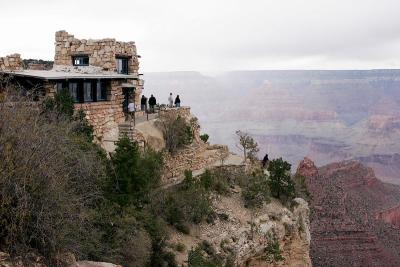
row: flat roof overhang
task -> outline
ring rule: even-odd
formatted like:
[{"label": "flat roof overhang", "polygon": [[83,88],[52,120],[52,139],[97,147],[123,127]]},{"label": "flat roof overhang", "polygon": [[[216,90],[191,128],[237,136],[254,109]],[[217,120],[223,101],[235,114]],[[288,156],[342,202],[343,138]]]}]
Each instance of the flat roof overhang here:
[{"label": "flat roof overhang", "polygon": [[40,79],[47,80],[53,80],[76,79],[133,79],[137,80],[139,76],[135,75],[131,75],[112,73],[82,73],[66,72],[47,70],[49,71],[43,70],[31,70],[13,71],[3,70],[5,71],[0,71],[0,73],[5,73],[11,75],[22,77],[27,77]]}]

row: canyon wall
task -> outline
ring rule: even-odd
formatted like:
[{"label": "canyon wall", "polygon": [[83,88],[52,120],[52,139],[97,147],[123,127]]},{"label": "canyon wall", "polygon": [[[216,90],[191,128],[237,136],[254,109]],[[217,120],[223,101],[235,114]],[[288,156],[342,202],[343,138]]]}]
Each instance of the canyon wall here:
[{"label": "canyon wall", "polygon": [[312,197],[310,205],[313,211],[311,217],[311,257],[314,266],[400,266],[400,232],[393,227],[397,224],[398,214],[398,209],[387,209],[400,204],[400,188],[395,186],[383,183],[376,178],[372,169],[354,161],[348,161],[329,164],[318,169],[310,159],[304,159],[296,172],[306,177],[306,182]]}]

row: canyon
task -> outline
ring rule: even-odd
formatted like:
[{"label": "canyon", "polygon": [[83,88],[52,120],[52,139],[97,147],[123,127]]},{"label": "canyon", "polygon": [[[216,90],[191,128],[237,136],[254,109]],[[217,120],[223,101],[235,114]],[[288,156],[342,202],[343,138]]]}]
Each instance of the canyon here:
[{"label": "canyon", "polygon": [[307,157],[300,163],[296,174],[304,176],[312,197],[310,204],[312,210],[311,215],[311,255],[314,266],[400,266],[400,233],[399,229],[400,209],[400,187],[383,183],[375,177],[373,170],[355,161],[347,161],[329,164],[319,168]]},{"label": "canyon", "polygon": [[380,180],[400,185],[399,167],[400,132],[400,70],[297,71],[236,71],[207,75],[196,72],[179,72],[145,73],[146,83],[145,95],[155,94],[160,103],[166,103],[169,92],[180,95],[184,105],[190,105],[199,119],[205,133],[209,133],[211,142],[227,144],[231,150],[237,152],[235,130],[248,131],[258,142],[260,149],[259,157],[269,154],[270,158],[283,157],[295,167],[306,156],[313,159],[318,166],[334,162],[353,159],[358,160],[373,168]]}]

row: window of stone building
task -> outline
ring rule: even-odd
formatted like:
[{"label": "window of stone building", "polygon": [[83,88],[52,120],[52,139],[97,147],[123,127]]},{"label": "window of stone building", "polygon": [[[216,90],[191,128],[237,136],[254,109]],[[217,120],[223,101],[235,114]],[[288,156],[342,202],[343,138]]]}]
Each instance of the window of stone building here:
[{"label": "window of stone building", "polygon": [[107,100],[107,96],[108,90],[109,82],[105,81],[98,81],[96,85],[97,87],[97,91],[96,89],[97,95],[97,101],[103,101]]},{"label": "window of stone building", "polygon": [[56,92],[58,93],[65,89],[68,89],[67,82],[65,81],[61,81],[63,82],[57,82],[56,87]]},{"label": "window of stone building", "polygon": [[72,57],[73,65],[76,66],[88,66],[89,64],[89,57],[85,55],[81,55],[79,56],[74,56]]},{"label": "window of stone building", "polygon": [[120,74],[128,74],[129,72],[128,63],[129,59],[127,58],[116,58],[117,64],[116,63],[117,67],[117,72]]},{"label": "window of stone building", "polygon": [[78,85],[76,82],[70,82],[68,86],[69,90],[69,92],[71,96],[75,102],[79,102]]},{"label": "window of stone building", "polygon": [[90,82],[84,82],[84,88],[83,86],[84,92],[84,101],[87,102],[92,102],[93,100],[92,83]]}]

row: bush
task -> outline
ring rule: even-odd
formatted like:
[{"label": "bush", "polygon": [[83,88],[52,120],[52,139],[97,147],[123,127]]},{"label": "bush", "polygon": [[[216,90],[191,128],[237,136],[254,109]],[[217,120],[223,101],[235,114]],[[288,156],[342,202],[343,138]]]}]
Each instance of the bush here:
[{"label": "bush", "polygon": [[200,182],[193,177],[191,171],[186,171],[184,182],[168,192],[164,192],[165,196],[159,196],[153,204],[155,210],[154,212],[162,215],[164,219],[178,230],[184,233],[189,233],[188,223],[199,223],[207,218],[212,211],[211,206],[211,201],[209,193],[201,186]]},{"label": "bush", "polygon": [[270,235],[268,244],[264,251],[265,253],[262,258],[266,261],[270,263],[272,263],[284,260],[284,257],[282,256],[282,252],[280,248],[279,243],[277,240],[275,235],[273,234],[271,235]]},{"label": "bush", "polygon": [[46,98],[43,102],[42,107],[44,113],[56,113],[57,118],[62,117],[64,116],[71,119],[74,113],[74,101],[70,94],[68,90],[60,90],[62,91],[56,93],[54,97],[55,98],[50,97]]},{"label": "bush", "polygon": [[164,141],[165,139],[166,148],[170,153],[174,153],[178,150],[193,142],[194,134],[194,128],[196,124],[191,120],[189,123],[183,118],[173,113],[167,113],[161,115],[159,121],[159,126],[163,133]]},{"label": "bush", "polygon": [[212,245],[206,241],[204,241],[197,245],[196,248],[190,250],[188,254],[188,267],[215,267],[232,266],[233,259],[230,255],[226,258],[217,253]]},{"label": "bush", "polygon": [[282,160],[282,158],[281,158],[270,161],[268,166],[268,170],[270,174],[268,181],[268,183],[272,196],[284,200],[288,200],[292,199],[295,195],[295,189],[293,181],[290,174],[291,166],[288,162]]},{"label": "bush", "polygon": [[165,222],[156,215],[146,212],[140,212],[139,219],[143,224],[146,230],[150,236],[152,241],[152,252],[150,261],[146,266],[156,267],[160,266],[161,267],[166,266],[173,267],[177,266],[174,255],[170,252],[166,252],[166,243],[168,236],[166,227]]},{"label": "bush", "polygon": [[176,251],[181,252],[181,253],[185,251],[186,247],[185,244],[181,243],[176,244],[176,248],[175,246]]},{"label": "bush", "polygon": [[259,208],[265,203],[269,201],[269,192],[268,181],[266,175],[261,171],[255,172],[249,176],[244,185],[242,185],[243,189],[242,194],[242,199],[243,197],[245,207],[250,208]]},{"label": "bush", "polygon": [[229,184],[227,178],[223,176],[221,172],[211,172],[210,170],[206,170],[203,174],[200,175],[200,183],[203,188],[207,191],[214,191],[218,193],[219,194],[227,194],[229,191]]},{"label": "bush", "polygon": [[202,134],[201,136],[200,134],[200,139],[205,143],[207,143],[209,138],[209,135],[207,134]]},{"label": "bush", "polygon": [[163,155],[149,148],[140,153],[138,144],[132,142],[126,137],[122,137],[117,143],[116,149],[111,159],[111,167],[109,171],[110,180],[108,189],[110,197],[120,205],[125,206],[130,204],[141,205],[148,201],[150,191],[159,183],[163,166]]},{"label": "bush", "polygon": [[21,255],[33,250],[40,253],[49,260],[60,251],[72,251],[78,256],[87,255],[84,242],[90,242],[80,239],[93,227],[93,223],[88,216],[101,199],[101,189],[106,173],[104,168],[106,159],[99,154],[99,150],[91,146],[84,150],[76,141],[76,134],[72,130],[71,120],[52,118],[57,114],[49,114],[45,117],[24,102],[14,102],[13,106],[0,106],[0,249],[15,254]]}]

